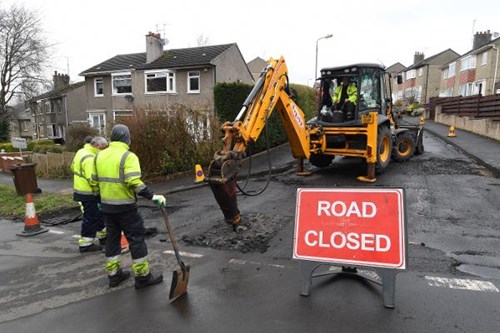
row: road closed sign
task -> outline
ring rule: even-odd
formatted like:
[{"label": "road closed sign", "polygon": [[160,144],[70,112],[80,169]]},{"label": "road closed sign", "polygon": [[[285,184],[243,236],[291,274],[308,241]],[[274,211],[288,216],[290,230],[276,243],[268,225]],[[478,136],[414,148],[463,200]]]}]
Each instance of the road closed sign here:
[{"label": "road closed sign", "polygon": [[404,194],[402,189],[374,188],[337,188],[333,189],[298,189],[297,195],[294,239],[293,258],[297,259],[351,265],[398,269],[406,269],[406,237],[404,203]]}]

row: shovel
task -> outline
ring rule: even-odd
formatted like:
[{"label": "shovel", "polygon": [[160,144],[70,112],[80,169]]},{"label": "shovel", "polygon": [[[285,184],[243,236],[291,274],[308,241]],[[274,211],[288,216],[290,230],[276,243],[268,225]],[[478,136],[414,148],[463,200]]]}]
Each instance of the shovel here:
[{"label": "shovel", "polygon": [[166,227],[174,250],[177,261],[180,266],[180,270],[173,271],[172,280],[169,296],[169,300],[173,301],[186,293],[187,293],[187,288],[189,277],[190,270],[190,266],[185,265],[180,256],[176,241],[173,232],[165,207],[161,206],[160,208],[164,218]]}]

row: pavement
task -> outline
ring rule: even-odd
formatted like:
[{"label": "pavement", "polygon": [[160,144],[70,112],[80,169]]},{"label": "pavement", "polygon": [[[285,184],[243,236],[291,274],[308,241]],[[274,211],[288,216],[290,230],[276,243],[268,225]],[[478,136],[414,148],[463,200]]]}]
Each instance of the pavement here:
[{"label": "pavement", "polygon": [[[448,137],[449,131],[449,126],[437,123],[430,120],[425,121],[424,130],[439,138],[458,149],[471,158],[491,171],[496,177],[500,177],[500,141],[489,138],[459,129],[455,129],[456,137]],[[242,168],[239,173],[240,178],[245,177],[249,174],[253,176],[269,174],[269,162],[271,165],[271,174],[279,173],[290,168],[298,162],[293,158],[289,143],[270,149],[270,154],[263,152],[254,155],[250,158],[246,158],[242,163]],[[146,184],[156,193],[163,194],[167,194],[208,185],[205,183],[194,184],[195,177],[194,166],[193,167],[193,172],[183,174],[168,180]],[[72,187],[72,180],[37,179],[38,186],[43,192],[59,194],[70,194],[73,192]],[[0,184],[14,185],[12,175],[6,173],[0,172]],[[415,124],[419,122],[419,117],[411,117],[404,120]],[[247,171],[250,166],[250,173]],[[268,161],[269,156],[272,161]],[[206,169],[204,171],[206,175]]]}]

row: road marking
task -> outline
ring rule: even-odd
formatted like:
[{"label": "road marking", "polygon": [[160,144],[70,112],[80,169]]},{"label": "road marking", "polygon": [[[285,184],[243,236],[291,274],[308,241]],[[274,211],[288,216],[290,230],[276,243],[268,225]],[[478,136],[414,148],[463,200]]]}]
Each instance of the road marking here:
[{"label": "road marking", "polygon": [[242,260],[238,259],[231,259],[230,258],[229,263],[233,264],[244,265],[248,263],[248,264],[255,265],[264,265],[277,268],[285,268],[285,266],[284,265],[274,264],[265,264],[257,262],[251,261]]},{"label": "road marking", "polygon": [[[181,256],[193,258],[200,258],[204,256],[200,254],[184,252],[180,251],[179,253]],[[176,253],[172,250],[165,250],[167,251],[163,251],[163,253],[168,254],[174,254]]]},{"label": "road marking", "polygon": [[59,234],[57,235],[64,234],[64,231],[59,230],[50,229],[48,230],[50,233]]},{"label": "road marking", "polygon": [[76,235],[76,234],[70,237],[74,238],[80,238],[80,235]]},{"label": "road marking", "polygon": [[454,289],[470,290],[475,291],[500,292],[493,283],[486,281],[475,280],[467,279],[445,278],[438,277],[424,276],[430,286],[438,287],[442,287]]}]

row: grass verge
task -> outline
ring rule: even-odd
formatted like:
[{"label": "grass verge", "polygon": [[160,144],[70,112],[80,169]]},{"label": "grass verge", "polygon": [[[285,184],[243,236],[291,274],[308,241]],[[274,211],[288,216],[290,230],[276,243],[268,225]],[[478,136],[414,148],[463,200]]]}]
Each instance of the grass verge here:
[{"label": "grass verge", "polygon": [[[0,184],[0,218],[6,218],[8,219],[25,216],[26,204],[26,196],[19,196],[16,192],[14,186],[4,185]],[[77,203],[72,200],[72,195],[59,195],[47,193],[32,194],[33,201],[37,214],[55,212],[69,208],[78,207]]]}]

